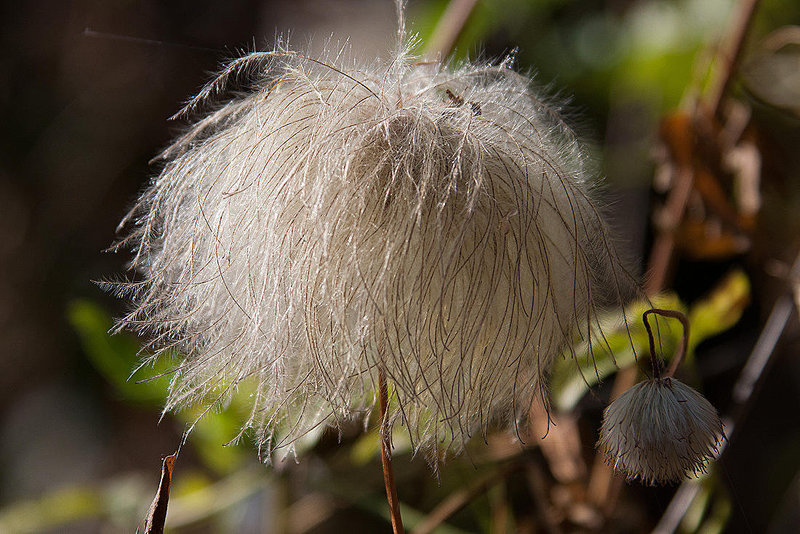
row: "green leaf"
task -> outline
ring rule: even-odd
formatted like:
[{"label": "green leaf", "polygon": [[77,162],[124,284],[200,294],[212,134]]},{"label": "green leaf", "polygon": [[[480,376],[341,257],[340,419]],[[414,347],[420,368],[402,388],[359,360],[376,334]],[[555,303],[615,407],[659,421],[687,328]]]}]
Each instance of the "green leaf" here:
[{"label": "green leaf", "polygon": [[0,532],[29,533],[40,532],[78,520],[96,516],[102,511],[104,503],[103,496],[90,488],[82,487],[67,487],[49,493],[37,500],[25,501],[13,504],[0,511]]},{"label": "green leaf", "polygon": [[[351,462],[355,465],[362,466],[367,464],[380,455],[380,434],[377,428],[372,431],[366,432],[357,439],[351,447],[350,454]],[[394,425],[392,432],[392,454],[395,456],[411,452],[411,441],[407,430],[404,426],[398,425]]]},{"label": "green leaf", "polygon": [[738,323],[750,299],[750,281],[742,270],[734,270],[724,277],[717,285],[709,295],[697,301],[692,305],[688,316],[691,327],[691,334],[689,342],[689,355],[693,354],[694,348],[700,343],[727,330]]},{"label": "green leaf", "polygon": [[[138,339],[128,333],[108,334],[113,325],[111,317],[97,304],[84,300],[71,302],[68,309],[69,321],[80,337],[85,354],[98,372],[110,383],[123,400],[161,408],[168,394],[169,381],[167,377],[147,379],[138,382],[129,378],[132,371],[142,362],[139,354],[141,347]],[[249,407],[244,398],[248,395],[243,385],[241,394],[235,395],[227,410],[203,414],[207,409],[199,406],[176,414],[176,418],[187,426],[194,426],[191,436],[193,445],[207,467],[219,473],[228,473],[240,465],[244,457],[244,448],[236,445],[222,447],[237,435]],[[169,362],[159,361],[150,367],[150,377],[170,372]]]},{"label": "green leaf", "polygon": [[[113,327],[113,320],[100,306],[87,300],[76,300],[69,304],[67,314],[69,322],[78,334],[85,354],[98,372],[113,386],[115,391],[124,399],[129,401],[157,406],[162,404],[167,393],[168,381],[165,377],[138,382],[130,377],[131,373],[141,362],[140,354],[141,347],[138,339],[126,332],[111,336],[108,331]],[[170,367],[164,362],[154,366],[154,375],[167,372]]]},{"label": "green leaf", "polygon": [[[223,411],[218,413],[209,413],[199,419],[190,434],[192,445],[206,466],[219,474],[227,474],[232,472],[242,464],[252,451],[240,442],[230,443],[240,432],[242,424],[242,419],[229,411]],[[197,418],[192,415],[182,411],[177,417],[188,425],[192,425]]]},{"label": "green leaf", "polygon": [[732,503],[729,495],[724,489],[718,487],[714,494],[714,500],[711,509],[707,518],[696,532],[699,534],[720,534],[724,532],[731,516],[732,510]]}]

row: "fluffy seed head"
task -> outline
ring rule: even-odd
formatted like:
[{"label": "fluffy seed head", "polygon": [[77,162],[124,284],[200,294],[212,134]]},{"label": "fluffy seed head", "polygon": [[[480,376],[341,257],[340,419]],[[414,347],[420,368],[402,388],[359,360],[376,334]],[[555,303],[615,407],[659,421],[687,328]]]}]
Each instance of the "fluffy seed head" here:
[{"label": "fluffy seed head", "polygon": [[164,153],[165,165],[130,214],[128,239],[140,279],[121,286],[135,306],[119,325],[148,335],[153,356],[172,350],[184,357],[173,375],[167,409],[178,408],[199,400],[224,402],[244,381],[252,385],[253,410],[245,426],[255,428],[266,451],[289,444],[316,427],[366,415],[373,406],[377,369],[385,372],[393,395],[388,421],[406,424],[416,450],[435,451],[439,446],[459,448],[467,438],[499,418],[513,428],[525,417],[532,396],[539,394],[550,363],[578,328],[587,330],[596,296],[619,272],[602,223],[592,203],[582,149],[557,112],[538,97],[527,78],[511,70],[510,65],[465,65],[452,71],[400,55],[388,64],[364,67],[336,57],[313,59],[286,50],[251,54],[233,62],[186,107],[192,112],[238,86],[238,91],[193,126]]},{"label": "fluffy seed head", "polygon": [[598,446],[606,455],[608,462],[630,480],[640,478],[646,485],[678,481],[690,474],[705,472],[708,460],[712,459],[718,448],[723,432],[722,424],[714,407],[697,391],[673,378],[658,378],[642,382],[627,391],[607,407],[604,413]]}]

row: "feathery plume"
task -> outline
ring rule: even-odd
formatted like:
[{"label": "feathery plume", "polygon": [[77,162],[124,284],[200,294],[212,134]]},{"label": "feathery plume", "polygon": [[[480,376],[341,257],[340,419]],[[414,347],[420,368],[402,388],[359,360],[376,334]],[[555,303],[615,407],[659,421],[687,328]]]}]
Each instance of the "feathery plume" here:
[{"label": "feathery plume", "polygon": [[690,474],[698,474],[707,470],[707,461],[713,458],[718,449],[723,433],[722,424],[714,407],[700,393],[670,376],[643,381],[627,391],[607,407],[604,413],[598,446],[604,452],[609,463],[629,480],[640,479],[647,484],[657,484],[678,481]]},{"label": "feathery plume", "polygon": [[118,325],[148,336],[153,359],[172,351],[183,356],[172,378],[166,409],[176,409],[197,401],[224,402],[244,381],[253,384],[252,412],[244,427],[254,428],[265,451],[292,444],[313,428],[367,415],[374,405],[378,369],[392,385],[387,424],[404,423],[417,450],[459,449],[466,439],[499,420],[514,428],[525,419],[532,396],[541,395],[549,365],[578,330],[588,333],[597,298],[619,298],[624,276],[593,202],[583,149],[556,109],[541,100],[528,78],[512,71],[510,59],[498,64],[467,64],[452,70],[399,53],[389,64],[357,65],[340,52],[318,60],[281,48],[249,54],[232,62],[191,101],[181,114],[191,113],[223,100],[164,152],[165,165],[122,224],[132,228],[123,243],[135,252],[131,265],[140,276],[119,289],[133,301],[133,309]]}]

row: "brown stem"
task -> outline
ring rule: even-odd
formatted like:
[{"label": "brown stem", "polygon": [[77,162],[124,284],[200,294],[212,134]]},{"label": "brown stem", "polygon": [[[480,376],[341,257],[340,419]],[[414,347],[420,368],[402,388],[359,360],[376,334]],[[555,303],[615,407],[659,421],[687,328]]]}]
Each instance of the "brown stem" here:
[{"label": "brown stem", "polygon": [[174,463],[178,455],[180,448],[173,454],[164,457],[162,462],[161,477],[157,493],[152,503],[147,517],[144,524],[144,534],[163,534],[164,530],[173,472]]},{"label": "brown stem", "polygon": [[558,513],[550,503],[548,487],[546,477],[538,463],[534,459],[526,463],[526,476],[529,487],[533,495],[534,513],[543,529],[546,534],[563,534],[559,525],[560,519]]},{"label": "brown stem", "polygon": [[648,262],[648,271],[644,289],[648,297],[656,296],[666,286],[675,247],[675,231],[680,225],[690,199],[694,183],[694,151],[692,119],[687,113],[677,112],[666,117],[660,122],[659,135],[669,151],[671,163],[675,173],[675,181],[667,196],[663,208],[655,226],[656,233]]},{"label": "brown stem", "polygon": [[380,428],[381,455],[386,494],[391,516],[393,534],[404,534],[404,530],[394,478],[391,455],[391,437],[390,428],[387,421],[388,393],[388,389],[386,379],[382,370],[378,370],[379,394]]},{"label": "brown stem", "polygon": [[654,337],[648,319],[649,312],[653,310],[646,310],[642,317],[645,328],[647,333],[649,345],[650,358],[652,370],[653,379],[659,379],[661,376],[660,367],[661,369],[660,360],[656,354]]},{"label": "brown stem", "polygon": [[708,99],[708,108],[712,116],[719,115],[723,98],[729,87],[736,70],[743,48],[744,42],[760,0],[740,0],[734,20],[727,36],[726,42],[718,53],[718,58],[723,64],[722,70],[710,92]]},{"label": "brown stem", "polygon": [[687,353],[690,329],[690,325],[687,316],[681,312],[673,310],[668,310],[656,308],[652,308],[644,312],[642,316],[645,328],[647,332],[650,349],[650,355],[654,378],[661,378],[660,366],[657,361],[654,338],[648,319],[648,315],[655,314],[680,320],[683,327],[683,334],[681,344],[671,363],[666,375],[667,378],[672,377],[680,364]]}]

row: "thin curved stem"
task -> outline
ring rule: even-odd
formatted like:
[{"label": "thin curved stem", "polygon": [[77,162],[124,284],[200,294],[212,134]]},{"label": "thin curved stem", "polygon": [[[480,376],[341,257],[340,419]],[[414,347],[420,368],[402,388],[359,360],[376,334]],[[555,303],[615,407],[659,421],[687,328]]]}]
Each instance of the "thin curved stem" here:
[{"label": "thin curved stem", "polygon": [[681,343],[665,375],[666,378],[673,377],[678,367],[682,362],[688,350],[688,344],[690,332],[690,324],[686,315],[681,312],[674,310],[668,310],[656,308],[652,308],[644,312],[642,318],[648,335],[653,373],[654,378],[661,378],[661,373],[660,366],[657,361],[654,338],[648,319],[648,315],[655,314],[666,317],[678,319],[681,323],[683,327],[683,333]]}]

